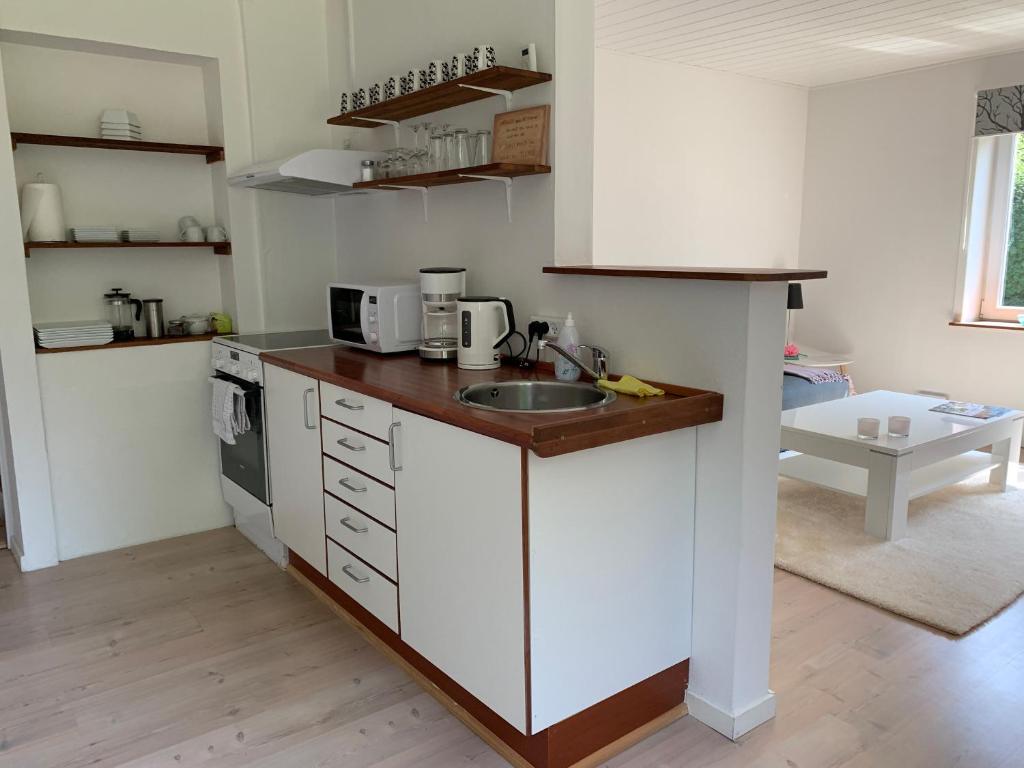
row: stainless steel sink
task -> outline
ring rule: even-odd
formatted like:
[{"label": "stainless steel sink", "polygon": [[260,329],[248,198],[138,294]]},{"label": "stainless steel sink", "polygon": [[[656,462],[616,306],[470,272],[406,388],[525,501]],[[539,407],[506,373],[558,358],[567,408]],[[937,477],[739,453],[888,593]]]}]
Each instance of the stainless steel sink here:
[{"label": "stainless steel sink", "polygon": [[461,388],[454,395],[455,399],[467,406],[495,411],[541,413],[566,412],[595,408],[607,405],[616,399],[616,393],[585,383],[540,381],[509,381],[505,382],[486,382]]}]

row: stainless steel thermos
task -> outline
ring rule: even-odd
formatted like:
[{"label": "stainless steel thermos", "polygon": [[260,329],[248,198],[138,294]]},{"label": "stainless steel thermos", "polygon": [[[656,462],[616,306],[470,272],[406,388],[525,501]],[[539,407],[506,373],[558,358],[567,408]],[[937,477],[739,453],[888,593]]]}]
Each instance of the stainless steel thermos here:
[{"label": "stainless steel thermos", "polygon": [[143,299],[143,310],[146,334],[150,338],[160,338],[165,335],[164,326],[163,299],[155,298]]}]

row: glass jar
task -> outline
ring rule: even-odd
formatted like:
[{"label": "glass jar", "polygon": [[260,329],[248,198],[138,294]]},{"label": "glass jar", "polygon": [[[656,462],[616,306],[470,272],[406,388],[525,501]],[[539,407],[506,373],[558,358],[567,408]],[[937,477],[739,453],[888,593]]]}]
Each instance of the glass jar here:
[{"label": "glass jar", "polygon": [[363,160],[361,164],[361,181],[372,181],[376,179],[377,168],[375,160]]}]

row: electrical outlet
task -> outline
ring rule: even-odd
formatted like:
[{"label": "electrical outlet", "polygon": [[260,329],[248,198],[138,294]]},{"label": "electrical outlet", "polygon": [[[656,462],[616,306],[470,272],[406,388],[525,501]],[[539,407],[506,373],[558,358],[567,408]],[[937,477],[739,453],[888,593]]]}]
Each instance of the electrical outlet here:
[{"label": "electrical outlet", "polygon": [[549,326],[549,331],[545,338],[552,340],[556,339],[561,332],[566,319],[565,317],[541,315],[531,315],[530,321],[546,322]]}]

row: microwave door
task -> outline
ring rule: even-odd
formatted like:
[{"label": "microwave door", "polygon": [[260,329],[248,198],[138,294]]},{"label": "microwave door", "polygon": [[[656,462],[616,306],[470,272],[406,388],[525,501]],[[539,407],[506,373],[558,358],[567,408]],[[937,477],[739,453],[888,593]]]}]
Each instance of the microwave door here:
[{"label": "microwave door", "polygon": [[366,343],[363,333],[366,298],[365,292],[357,289],[336,287],[332,287],[330,300],[331,320],[331,334],[333,338],[339,341],[362,345]]}]

